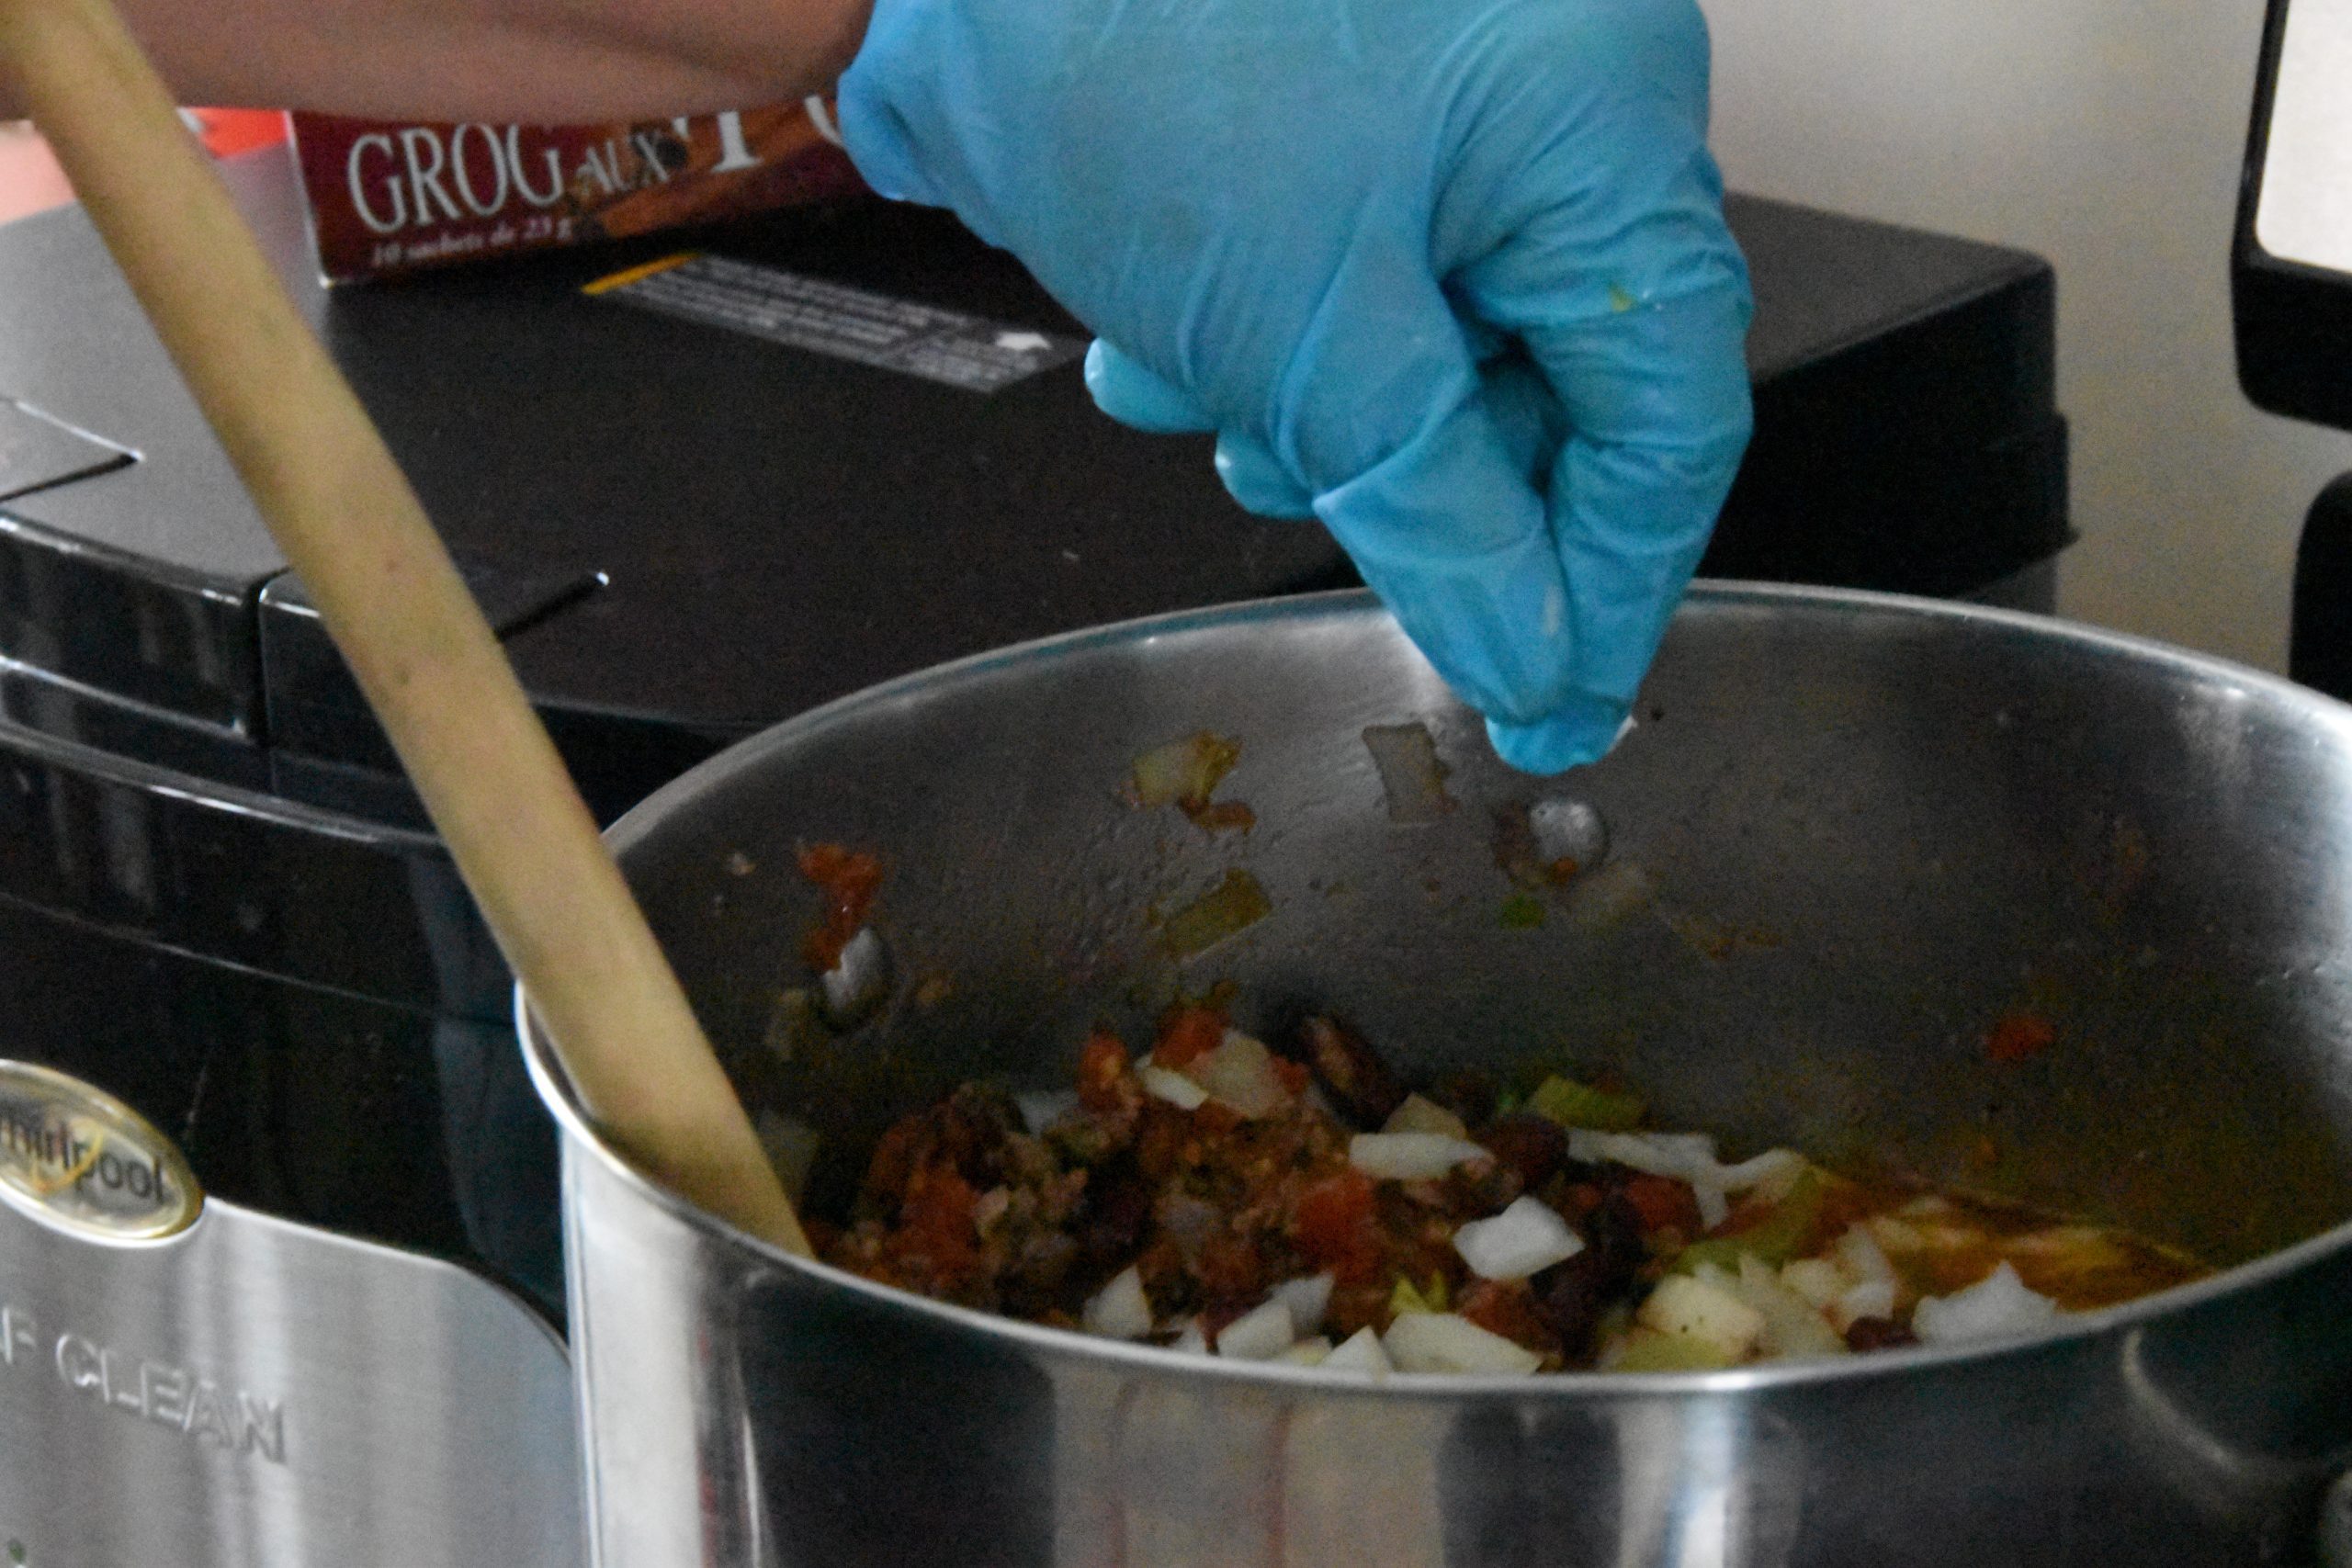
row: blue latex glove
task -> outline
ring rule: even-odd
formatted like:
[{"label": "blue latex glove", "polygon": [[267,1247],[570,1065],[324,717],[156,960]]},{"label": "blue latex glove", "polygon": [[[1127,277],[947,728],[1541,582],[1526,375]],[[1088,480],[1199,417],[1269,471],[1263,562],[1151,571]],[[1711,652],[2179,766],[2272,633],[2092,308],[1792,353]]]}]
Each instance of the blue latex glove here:
[{"label": "blue latex glove", "polygon": [[1722,221],[1720,178],[1705,149],[1707,51],[1703,22],[1689,0],[877,0],[864,46],[840,85],[840,123],[854,163],[882,193],[952,209],[980,236],[1012,252],[1100,338],[1087,366],[1096,401],[1114,417],[1149,430],[1216,430],[1227,487],[1254,512],[1321,517],[1438,671],[1484,714],[1498,752],[1519,768],[1547,773],[1600,757],[1612,743],[1702,550],[1749,432],[1746,269]]}]

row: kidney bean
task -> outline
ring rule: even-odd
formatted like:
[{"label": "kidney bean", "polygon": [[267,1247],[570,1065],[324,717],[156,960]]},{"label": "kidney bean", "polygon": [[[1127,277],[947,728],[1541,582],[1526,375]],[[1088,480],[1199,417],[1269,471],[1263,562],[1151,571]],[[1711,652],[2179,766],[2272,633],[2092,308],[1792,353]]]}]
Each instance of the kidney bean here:
[{"label": "kidney bean", "polygon": [[1487,1075],[1475,1069],[1464,1068],[1445,1074],[1437,1078],[1426,1091],[1427,1098],[1456,1114],[1469,1126],[1477,1127],[1493,1116],[1497,1099],[1495,1086]]},{"label": "kidney bean", "polygon": [[1309,1016],[1299,1026],[1299,1039],[1306,1060],[1338,1109],[1364,1126],[1378,1128],[1405,1099],[1408,1093],[1369,1043],[1329,1017]]},{"label": "kidney bean", "polygon": [[1849,1348],[1859,1352],[1917,1344],[1917,1337],[1910,1328],[1890,1318],[1872,1316],[1853,1318],[1844,1334]]},{"label": "kidney bean", "polygon": [[1565,1167],[1568,1141],[1564,1129],[1545,1117],[1527,1112],[1515,1112],[1497,1120],[1478,1134],[1477,1141],[1493,1153],[1499,1162],[1516,1171],[1526,1189],[1539,1188]]},{"label": "kidney bean", "polygon": [[1605,1308],[1632,1291],[1644,1258],[1641,1215],[1621,1191],[1610,1191],[1579,1227],[1588,1244],[1584,1250],[1533,1278],[1537,1310],[1573,1359],[1589,1355],[1592,1337]]},{"label": "kidney bean", "polygon": [[1118,1171],[1099,1173],[1079,1212],[1073,1228],[1079,1245],[1089,1263],[1103,1269],[1130,1255],[1139,1243],[1152,1214],[1152,1190],[1131,1166]]}]

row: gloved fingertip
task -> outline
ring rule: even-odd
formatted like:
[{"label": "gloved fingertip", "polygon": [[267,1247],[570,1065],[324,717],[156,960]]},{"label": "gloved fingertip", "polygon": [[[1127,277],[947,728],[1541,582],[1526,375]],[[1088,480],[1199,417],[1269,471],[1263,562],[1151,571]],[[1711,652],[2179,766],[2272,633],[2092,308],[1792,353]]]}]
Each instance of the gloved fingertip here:
[{"label": "gloved fingertip", "polygon": [[1306,519],[1315,514],[1312,496],[1283,469],[1268,447],[1251,439],[1228,434],[1218,441],[1215,459],[1216,470],[1227,490],[1243,508],[1261,516]]},{"label": "gloved fingertip", "polygon": [[1136,429],[1154,434],[1195,434],[1214,429],[1214,423],[1192,398],[1106,342],[1097,338],[1090,347],[1084,362],[1084,381],[1099,409],[1110,417]]},{"label": "gloved fingertip", "polygon": [[1489,718],[1487,725],[1489,739],[1498,756],[1514,769],[1532,774],[1551,775],[1601,760],[1635,725],[1624,708],[1594,699],[1532,723],[1518,724]]}]

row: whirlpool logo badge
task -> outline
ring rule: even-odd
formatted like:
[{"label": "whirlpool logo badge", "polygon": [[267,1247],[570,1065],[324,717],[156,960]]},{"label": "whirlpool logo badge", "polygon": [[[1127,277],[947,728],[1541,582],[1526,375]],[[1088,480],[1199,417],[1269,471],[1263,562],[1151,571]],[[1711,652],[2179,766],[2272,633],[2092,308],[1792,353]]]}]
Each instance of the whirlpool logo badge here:
[{"label": "whirlpool logo badge", "polygon": [[192,1172],[173,1145],[129,1107],[69,1076],[34,1065],[0,1060],[0,1198],[41,1221],[106,1241],[157,1240],[187,1228],[200,1209],[201,1197]]}]

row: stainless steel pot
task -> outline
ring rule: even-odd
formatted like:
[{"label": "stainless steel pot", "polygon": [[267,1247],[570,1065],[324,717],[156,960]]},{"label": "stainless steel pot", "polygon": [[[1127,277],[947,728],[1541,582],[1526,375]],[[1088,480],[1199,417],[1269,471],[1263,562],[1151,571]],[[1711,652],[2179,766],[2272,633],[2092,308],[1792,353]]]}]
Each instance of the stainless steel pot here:
[{"label": "stainless steel pot", "polygon": [[[1725,587],[1698,592],[1676,622],[1630,737],[1605,763],[1554,782],[1517,776],[1369,599],[1296,599],[1116,627],[984,657],[855,696],[753,739],[675,782],[614,829],[623,863],[747,1095],[822,1130],[816,1207],[885,1122],[967,1076],[1060,1084],[1089,1021],[1139,1021],[1180,987],[1232,980],[1250,1015],[1334,1001],[1411,1069],[1532,1061],[1614,1069],[1646,1089],[1664,1123],[1716,1129],[1736,1151],[1781,1142],[2102,1214],[2229,1265],[2218,1278],[2022,1341],[1708,1374],[1353,1382],[1311,1371],[1225,1364],[1035,1329],[922,1301],[769,1251],[654,1190],[599,1142],[534,1042],[535,1072],[564,1128],[572,1321],[597,1561],[610,1568],[688,1564],[1861,1564],[2352,1562],[2352,713],[2282,682],[2149,645],[1998,612],[1817,592]],[[819,905],[791,851],[823,840],[877,849],[888,874],[872,920],[891,953],[890,996],[871,1018],[834,1034],[778,998],[810,982],[797,948]],[[1609,851],[1516,930],[1493,848],[1498,813],[1553,798],[1598,809]],[[1239,741],[1242,758],[1218,794],[1254,808],[1254,830],[1215,834],[1119,797],[1138,752],[1203,728]],[[1168,916],[1238,868],[1258,879],[1273,913],[1190,959],[1167,950]],[[1452,809],[1394,812],[1363,732],[1419,722],[1433,739]],[[2018,1007],[2055,1024],[2057,1043],[2028,1061],[1992,1060],[1986,1032]]]}]

